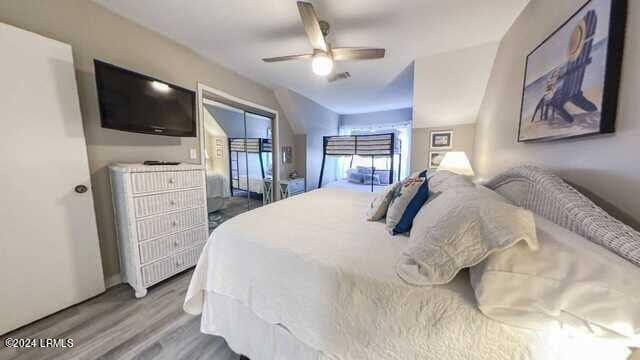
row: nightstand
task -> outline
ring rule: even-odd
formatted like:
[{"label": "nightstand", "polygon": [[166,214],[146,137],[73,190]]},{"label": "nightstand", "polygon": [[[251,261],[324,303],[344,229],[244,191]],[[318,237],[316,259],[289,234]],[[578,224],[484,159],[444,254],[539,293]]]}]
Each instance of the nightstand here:
[{"label": "nightstand", "polygon": [[279,181],[280,187],[280,193],[281,199],[285,199],[291,196],[294,196],[305,192],[305,178],[297,178],[293,179],[288,179]]}]

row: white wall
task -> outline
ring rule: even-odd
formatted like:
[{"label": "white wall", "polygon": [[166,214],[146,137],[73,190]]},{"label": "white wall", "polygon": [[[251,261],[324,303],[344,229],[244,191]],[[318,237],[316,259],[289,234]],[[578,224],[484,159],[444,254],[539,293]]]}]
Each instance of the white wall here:
[{"label": "white wall", "polygon": [[413,123],[413,128],[429,128],[474,123],[483,98],[498,46],[499,42],[492,42],[477,46],[429,56],[417,59],[414,66]]},{"label": "white wall", "polygon": [[[475,138],[475,124],[466,124],[453,126],[428,128],[414,128],[412,134],[412,146],[411,169],[412,173],[421,171],[428,168],[429,162],[428,154],[431,150],[430,145],[430,131],[453,130],[453,144],[452,149],[448,149],[443,151],[464,151],[470,160],[473,159],[474,144]],[[429,169],[430,172],[435,169]]]},{"label": "white wall", "polygon": [[[327,108],[293,91],[280,88],[275,91],[278,100],[282,105],[283,110],[290,121],[296,134],[296,142],[294,159],[303,158],[306,165],[304,174],[300,173],[300,169],[296,169],[301,175],[306,177],[307,190],[314,190],[318,185],[322,161],[323,143],[323,136],[337,135],[340,116]],[[323,178],[323,185],[336,180],[336,158],[327,156]],[[307,141],[304,148],[304,154],[298,154],[302,148],[300,141]],[[306,136],[304,140],[301,135]]]},{"label": "white wall", "polygon": [[640,32],[640,1],[629,0],[628,18],[624,60],[615,134],[581,139],[548,143],[526,144],[516,142],[526,55],[567,19],[583,4],[585,0],[531,0],[501,42],[478,118],[475,146],[475,167],[481,178],[489,178],[510,167],[522,164],[532,164],[542,166],[558,174],[616,207],[636,221],[640,221],[640,168],[637,157],[640,146],[640,100],[640,42],[638,36]]},{"label": "white wall", "polygon": [[354,126],[378,124],[382,125],[385,124],[393,124],[398,123],[411,122],[413,115],[413,108],[402,108],[404,109],[399,109],[384,111],[359,114],[346,114],[340,115],[340,126]]}]

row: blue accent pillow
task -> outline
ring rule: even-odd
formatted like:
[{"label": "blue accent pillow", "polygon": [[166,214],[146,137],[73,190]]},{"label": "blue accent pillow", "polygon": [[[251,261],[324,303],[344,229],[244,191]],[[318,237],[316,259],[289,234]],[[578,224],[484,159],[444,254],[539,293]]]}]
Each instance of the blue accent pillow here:
[{"label": "blue accent pillow", "polygon": [[399,221],[393,229],[392,231],[393,235],[405,233],[410,231],[413,223],[413,220],[429,197],[430,194],[429,189],[428,180],[426,176],[427,172],[426,170],[419,174],[419,178],[424,178],[424,181],[405,209]]}]

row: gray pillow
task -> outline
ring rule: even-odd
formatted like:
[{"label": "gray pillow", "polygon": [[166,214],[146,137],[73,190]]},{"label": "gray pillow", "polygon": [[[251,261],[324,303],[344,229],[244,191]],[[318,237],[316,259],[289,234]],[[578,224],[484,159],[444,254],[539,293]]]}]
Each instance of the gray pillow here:
[{"label": "gray pillow", "polygon": [[429,185],[431,190],[435,192],[442,192],[453,188],[476,187],[467,176],[459,175],[449,171],[437,171],[429,176]]},{"label": "gray pillow", "polygon": [[390,204],[396,190],[402,184],[399,182],[388,186],[373,199],[367,212],[367,220],[372,221],[377,221],[383,219],[386,215]]},{"label": "gray pillow", "polygon": [[360,174],[362,177],[362,183],[367,185],[371,185],[373,183],[374,185],[378,185],[380,184],[380,180],[378,175],[364,174]]},{"label": "gray pillow", "polygon": [[348,177],[347,178],[348,181],[353,183],[362,184],[364,179],[363,180],[363,175],[351,169],[350,168],[347,172]]},{"label": "gray pillow", "polygon": [[375,173],[379,178],[379,183],[385,185],[390,184],[390,171],[388,170],[376,170]]},{"label": "gray pillow", "polygon": [[363,174],[370,174],[374,173],[375,169],[374,167],[357,166],[356,168],[358,173]]},{"label": "gray pillow", "polygon": [[531,250],[538,250],[538,244],[533,214],[528,210],[510,205],[488,189],[471,187],[448,189],[423,207],[415,218],[408,245],[396,267],[397,274],[409,284],[421,286],[444,284],[452,280],[461,269],[476,265],[492,253],[508,248],[522,241],[526,243]]}]

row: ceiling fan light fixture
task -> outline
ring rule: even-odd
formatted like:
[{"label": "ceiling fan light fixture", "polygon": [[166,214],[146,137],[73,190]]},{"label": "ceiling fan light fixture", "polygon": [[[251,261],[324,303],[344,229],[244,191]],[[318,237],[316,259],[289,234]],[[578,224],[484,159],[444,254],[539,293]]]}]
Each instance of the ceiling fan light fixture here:
[{"label": "ceiling fan light fixture", "polygon": [[322,52],[318,52],[313,56],[312,63],[312,69],[315,74],[321,76],[326,76],[330,74],[333,69],[334,63],[332,58],[327,54]]}]

